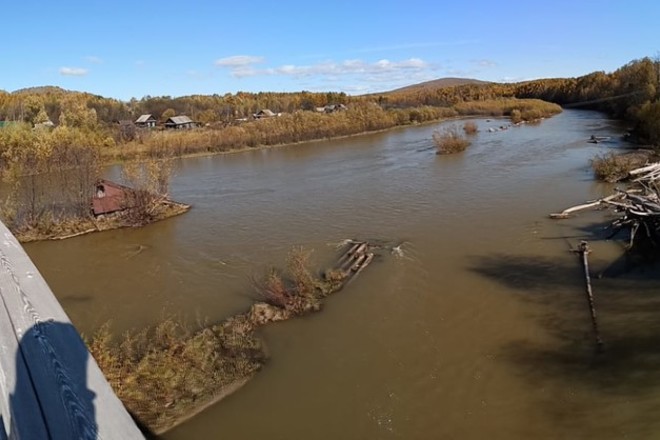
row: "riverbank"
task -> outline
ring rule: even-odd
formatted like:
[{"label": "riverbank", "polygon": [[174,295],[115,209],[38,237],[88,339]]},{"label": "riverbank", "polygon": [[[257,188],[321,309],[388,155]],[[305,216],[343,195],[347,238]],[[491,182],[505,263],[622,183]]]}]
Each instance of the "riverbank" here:
[{"label": "riverbank", "polygon": [[191,209],[191,205],[169,201],[161,201],[152,211],[152,215],[146,223],[136,223],[131,216],[121,212],[97,218],[92,216],[68,218],[60,221],[50,221],[46,219],[31,225],[27,224],[12,230],[19,242],[24,243],[45,240],[62,240],[92,233],[131,227],[139,227],[180,215]]},{"label": "riverbank", "polygon": [[178,157],[176,158],[239,152],[323,140],[330,140],[375,133],[397,128],[441,121],[456,117],[485,116],[500,116],[511,117],[514,122],[534,120],[554,115],[563,111],[558,105],[534,99],[523,99],[507,98],[460,104],[450,107],[432,107],[428,106],[402,109],[384,109],[376,104],[355,106],[345,111],[329,114],[302,111],[271,118],[246,122],[217,129],[211,128],[191,130],[147,132],[137,141],[128,142],[103,149],[104,162],[114,163],[149,158]]}]

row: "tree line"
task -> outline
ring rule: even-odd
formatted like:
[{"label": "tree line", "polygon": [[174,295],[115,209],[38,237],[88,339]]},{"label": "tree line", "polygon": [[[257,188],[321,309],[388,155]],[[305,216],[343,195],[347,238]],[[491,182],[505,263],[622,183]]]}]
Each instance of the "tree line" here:
[{"label": "tree line", "polygon": [[145,97],[124,102],[87,93],[67,91],[57,87],[42,87],[22,90],[12,93],[0,92],[0,120],[23,121],[34,125],[50,120],[56,125],[64,122],[68,125],[92,125],[98,130],[105,130],[118,141],[123,140],[117,135],[116,122],[124,120],[135,120],[140,114],[151,114],[162,121],[173,115],[184,114],[199,122],[213,126],[228,125],[249,117],[261,109],[269,109],[276,113],[294,113],[298,111],[312,111],[316,108],[331,104],[343,104],[350,105],[370,103],[378,105],[385,110],[428,106],[433,107],[452,108],[463,103],[512,98],[533,98],[568,106],[599,110],[632,123],[640,141],[660,145],[660,128],[657,123],[660,107],[658,101],[660,90],[660,61],[648,58],[633,61],[610,73],[600,71],[574,78],[554,78],[507,84],[496,83],[470,84],[447,87],[412,89],[389,93],[353,96],[335,92],[319,93],[304,91],[293,93],[263,92],[255,93],[242,92],[208,95]]}]

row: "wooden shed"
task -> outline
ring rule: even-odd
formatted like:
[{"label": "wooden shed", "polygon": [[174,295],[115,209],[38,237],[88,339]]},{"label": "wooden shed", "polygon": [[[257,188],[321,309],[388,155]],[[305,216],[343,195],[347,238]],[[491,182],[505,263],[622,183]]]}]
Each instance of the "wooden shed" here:
[{"label": "wooden shed", "polygon": [[153,115],[149,114],[143,114],[145,115],[141,115],[135,122],[135,125],[141,127],[149,128],[153,128],[156,126],[157,120]]},{"label": "wooden shed", "polygon": [[97,216],[110,214],[124,210],[128,208],[129,199],[128,194],[133,189],[109,180],[101,179],[96,185],[96,190],[92,202],[92,211],[94,216]]},{"label": "wooden shed", "polygon": [[278,116],[280,115],[275,113],[269,109],[263,109],[252,115],[255,119],[259,119],[268,118]]},{"label": "wooden shed", "polygon": [[169,129],[191,129],[196,127],[196,123],[189,117],[184,115],[169,117],[165,123],[165,127]]}]

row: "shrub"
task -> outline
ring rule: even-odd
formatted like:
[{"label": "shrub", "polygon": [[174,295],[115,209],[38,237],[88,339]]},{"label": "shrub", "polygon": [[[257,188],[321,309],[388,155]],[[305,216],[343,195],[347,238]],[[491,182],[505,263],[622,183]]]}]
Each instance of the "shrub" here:
[{"label": "shrub", "polygon": [[437,148],[436,154],[454,154],[465,150],[470,145],[470,141],[460,134],[456,126],[444,128],[442,131],[435,131],[433,134],[433,140]]},{"label": "shrub", "polygon": [[471,135],[475,134],[478,132],[478,128],[476,123],[472,121],[468,121],[464,123],[463,129],[466,134]]},{"label": "shrub", "polygon": [[519,123],[523,120],[521,111],[518,109],[513,109],[511,112],[510,116],[511,122],[515,124]]},{"label": "shrub", "polygon": [[597,179],[612,183],[626,179],[630,171],[636,168],[643,166],[648,160],[648,155],[637,153],[621,154],[617,155],[613,153],[610,153],[594,157],[591,161],[592,168]]}]

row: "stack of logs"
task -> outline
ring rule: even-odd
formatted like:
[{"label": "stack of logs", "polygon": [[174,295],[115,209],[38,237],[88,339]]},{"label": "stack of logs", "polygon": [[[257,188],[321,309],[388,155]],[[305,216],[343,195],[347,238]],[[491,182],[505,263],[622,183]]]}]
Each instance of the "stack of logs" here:
[{"label": "stack of logs", "polygon": [[[605,207],[613,207],[618,213],[622,211],[623,215],[612,222],[613,231],[610,237],[612,237],[622,230],[630,229],[630,248],[636,243],[636,239],[649,242],[656,247],[660,242],[660,189],[657,184],[660,179],[660,163],[655,163],[650,165],[630,171],[629,176],[632,181],[638,184],[638,187],[625,190],[616,188],[615,193],[603,198],[568,208],[560,213],[550,214],[551,218],[560,219],[569,217],[574,213],[588,208]],[[639,236],[640,230],[643,235]]]},{"label": "stack of logs", "polygon": [[363,269],[369,265],[375,256],[371,251],[369,243],[362,241],[349,241],[347,250],[340,258],[335,266],[334,270],[340,272],[346,283],[348,283],[360,273]]}]

